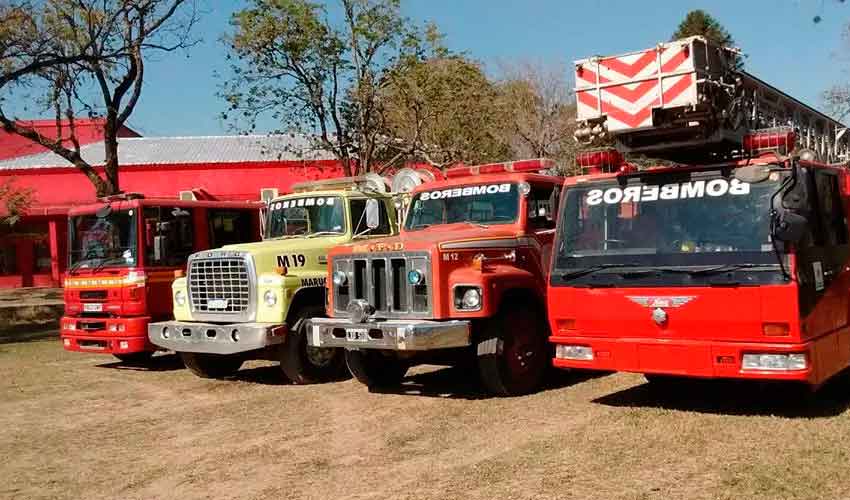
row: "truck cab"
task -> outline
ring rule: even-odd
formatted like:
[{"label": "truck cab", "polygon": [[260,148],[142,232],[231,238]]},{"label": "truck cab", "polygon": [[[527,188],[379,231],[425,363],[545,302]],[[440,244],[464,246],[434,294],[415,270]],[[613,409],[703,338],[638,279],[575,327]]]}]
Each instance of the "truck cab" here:
[{"label": "truck cab", "polygon": [[176,272],[184,272],[188,256],[198,250],[225,243],[258,240],[260,233],[260,202],[187,201],[143,198],[139,194],[108,198],[101,203],[74,208],[69,214],[69,264],[64,283],[65,314],[60,323],[60,334],[65,350],[111,354],[124,361],[145,361],[157,349],[147,338],[148,322],[171,317],[170,287]]},{"label": "truck cab", "polygon": [[[736,162],[687,167],[681,165],[635,172],[590,175],[569,181],[565,188],[549,289],[549,308],[556,367],[642,372],[650,382],[667,382],[683,377],[756,379],[796,381],[816,387],[850,364],[850,275],[846,266],[850,252],[847,222],[847,168],[767,152]],[[793,131],[771,139],[773,143],[793,143]]]},{"label": "truck cab", "polygon": [[310,346],[344,348],[348,367],[356,378],[371,388],[398,384],[410,366],[420,363],[453,364],[474,361],[486,387],[495,394],[510,395],[530,392],[539,385],[551,357],[547,343],[548,331],[545,320],[546,286],[555,225],[552,214],[563,178],[538,173],[555,165],[547,160],[522,161],[448,169],[446,179],[418,185],[410,194],[406,218],[399,236],[340,246],[329,252],[327,318],[313,318],[310,322],[308,339]]},{"label": "truck cab", "polygon": [[383,181],[365,177],[336,179],[294,185],[294,193],[271,200],[268,205],[265,238],[262,242],[227,246],[190,255],[186,276],[175,281],[169,296],[174,301],[174,320],[154,323],[148,327],[148,337],[154,345],[178,352],[188,368],[200,377],[224,377],[234,374],[248,359],[265,359],[281,362],[282,374],[294,383],[305,384],[338,379],[346,374],[342,353],[335,349],[316,349],[307,346],[304,331],[305,319],[324,314],[328,251],[333,247],[354,241],[363,243],[380,236],[397,234],[396,210],[392,194],[386,192]]}]

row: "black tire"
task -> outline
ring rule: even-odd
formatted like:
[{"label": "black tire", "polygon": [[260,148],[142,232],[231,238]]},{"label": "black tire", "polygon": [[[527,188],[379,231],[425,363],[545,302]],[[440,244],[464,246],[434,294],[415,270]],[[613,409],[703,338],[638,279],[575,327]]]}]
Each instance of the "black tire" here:
[{"label": "black tire", "polygon": [[545,317],[534,304],[520,303],[506,304],[495,316],[482,323],[476,345],[479,375],[485,388],[491,393],[498,396],[516,396],[531,393],[541,385],[551,362],[551,349],[547,341],[548,329]]},{"label": "black tire", "polygon": [[346,369],[343,348],[322,348],[310,347],[307,343],[307,329],[306,320],[313,317],[324,317],[322,308],[303,308],[296,313],[281,349],[281,368],[286,377],[295,384],[303,385],[308,384],[323,383],[348,378],[348,373]]},{"label": "black tire", "polygon": [[195,375],[202,378],[222,378],[234,375],[241,367],[243,363],[243,358],[237,355],[223,355],[198,353],[180,352],[179,355],[185,366]]},{"label": "black tire", "polygon": [[409,364],[395,357],[386,355],[378,351],[370,350],[346,350],[345,355],[345,360],[350,372],[357,380],[371,389],[395,386],[400,384],[408,370]]},{"label": "black tire", "polygon": [[150,361],[154,353],[151,351],[143,351],[141,352],[130,353],[122,354],[113,354],[113,356],[123,363],[134,365],[144,364]]}]

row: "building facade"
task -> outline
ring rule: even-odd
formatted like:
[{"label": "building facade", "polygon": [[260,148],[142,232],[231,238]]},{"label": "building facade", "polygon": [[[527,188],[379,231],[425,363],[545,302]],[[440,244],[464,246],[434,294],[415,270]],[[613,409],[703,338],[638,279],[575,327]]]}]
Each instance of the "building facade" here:
[{"label": "building facade", "polygon": [[[343,175],[342,168],[330,153],[314,150],[305,136],[295,135],[145,138],[129,131],[119,141],[119,182],[121,191],[139,193],[148,197],[212,199],[235,201],[259,200],[275,194],[289,192],[294,183]],[[0,184],[11,183],[15,189],[32,192],[31,203],[23,217],[14,226],[0,226],[0,288],[38,286],[60,286],[67,261],[67,213],[71,207],[96,201],[95,191],[88,179],[75,167],[52,153],[28,149],[24,155],[12,155],[0,160]],[[104,150],[102,139],[90,141],[80,149],[83,158],[92,165],[103,165]],[[4,137],[0,135],[0,151],[7,151],[3,144]]]}]

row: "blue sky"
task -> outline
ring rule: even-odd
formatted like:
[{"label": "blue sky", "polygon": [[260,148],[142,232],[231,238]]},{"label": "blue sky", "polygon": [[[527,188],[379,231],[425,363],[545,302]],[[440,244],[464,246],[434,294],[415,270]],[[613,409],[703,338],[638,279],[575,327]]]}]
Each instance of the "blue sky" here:
[{"label": "blue sky", "polygon": [[[850,41],[843,36],[850,18],[850,5],[836,0],[718,0],[707,2],[684,0],[531,0],[522,1],[492,0],[403,0],[405,13],[416,21],[435,21],[445,35],[448,46],[482,62],[490,73],[496,72],[500,61],[529,60],[570,65],[573,60],[596,54],[611,54],[644,48],[668,39],[688,10],[699,8],[707,10],[724,24],[748,56],[746,64],[750,72],[807,103],[821,108],[820,93],[831,85],[850,81]],[[187,55],[173,54],[149,63],[147,81],[142,100],[130,120],[130,126],[146,136],[209,135],[228,133],[227,126],[216,118],[224,106],[215,93],[219,82],[213,75],[215,71],[226,71],[225,51],[219,39],[228,26],[229,15],[243,3],[216,1],[198,28],[203,41]],[[812,20],[817,14],[824,20],[817,24]]]}]

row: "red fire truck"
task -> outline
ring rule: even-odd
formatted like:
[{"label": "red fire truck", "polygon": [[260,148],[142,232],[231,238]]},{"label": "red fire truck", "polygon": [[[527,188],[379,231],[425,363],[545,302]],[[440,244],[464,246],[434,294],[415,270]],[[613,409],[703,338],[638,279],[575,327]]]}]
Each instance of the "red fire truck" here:
[{"label": "red fire truck", "polygon": [[407,215],[399,236],[338,246],[328,254],[328,318],[313,318],[308,326],[308,344],[314,347],[345,347],[348,367],[357,379],[371,388],[398,384],[410,366],[421,363],[444,364],[469,363],[476,366],[486,389],[497,395],[527,394],[539,385],[551,358],[545,314],[545,297],[549,257],[551,253],[555,222],[551,208],[555,205],[563,178],[541,173],[555,166],[548,160],[527,160],[476,166],[461,166],[447,170],[446,178],[415,186],[405,204]]},{"label": "red fire truck", "polygon": [[[576,63],[579,139],[590,142],[608,136],[620,150],[595,150],[579,156],[585,175],[567,180],[562,199],[548,295],[548,306],[557,367],[643,372],[650,382],[668,382],[681,377],[767,379],[805,382],[814,388],[850,364],[850,283],[848,217],[848,140],[844,126],[737,68],[738,54],[697,37],[664,44],[638,53],[581,60]],[[665,160],[662,166],[639,168],[625,161],[620,153],[641,153]]]},{"label": "red fire truck", "polygon": [[260,238],[260,209],[264,204],[257,202],[187,201],[168,199],[150,199],[137,195],[122,195],[106,199],[100,203],[76,208],[69,213],[69,265],[64,284],[65,316],[61,319],[60,333],[64,348],[71,351],[107,353],[127,362],[141,362],[147,360],[157,348],[148,342],[147,327],[149,321],[170,318],[172,310],[171,283],[185,268],[187,257],[193,252],[232,243],[256,241]]}]

